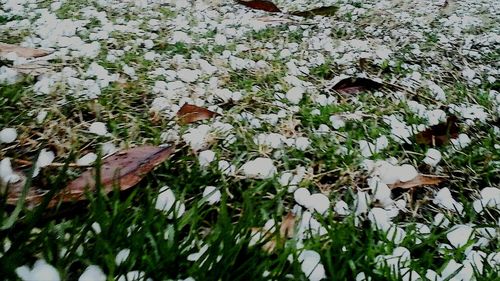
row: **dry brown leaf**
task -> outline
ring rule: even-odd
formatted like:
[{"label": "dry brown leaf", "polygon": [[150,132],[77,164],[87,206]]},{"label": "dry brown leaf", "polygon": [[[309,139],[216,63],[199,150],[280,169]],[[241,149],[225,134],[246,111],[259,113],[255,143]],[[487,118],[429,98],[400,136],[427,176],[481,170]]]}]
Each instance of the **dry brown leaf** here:
[{"label": "dry brown leaf", "polygon": [[416,143],[421,144],[435,146],[442,146],[449,143],[450,139],[454,139],[458,137],[459,133],[459,128],[457,124],[458,118],[452,115],[448,117],[446,122],[435,125],[421,132],[416,135]]},{"label": "dry brown leaf", "polygon": [[[126,190],[136,185],[143,177],[157,166],[166,160],[174,152],[175,148],[170,147],[142,146],[118,152],[104,159],[100,168],[101,185],[104,193],[110,193],[116,185],[121,190]],[[76,179],[72,181],[51,200],[48,207],[52,207],[61,202],[69,202],[85,200],[85,192],[91,192],[96,190],[96,173],[95,168],[89,168]],[[46,191],[30,190],[26,201],[28,204],[35,205],[41,202]],[[13,205],[20,199],[20,192],[9,192],[7,203]]]},{"label": "dry brown leaf", "polygon": [[181,124],[187,124],[209,119],[216,115],[217,115],[217,113],[204,108],[189,104],[185,103],[179,110],[177,113],[177,115]]},{"label": "dry brown leaf", "polygon": [[294,234],[295,226],[295,215],[291,212],[290,212],[286,215],[288,216],[283,217],[280,228],[280,236],[284,238],[292,238]]},{"label": "dry brown leaf", "polygon": [[403,182],[399,181],[393,184],[388,185],[390,189],[401,188],[405,189],[409,189],[426,186],[431,186],[438,185],[444,181],[445,181],[445,178],[437,176],[435,176],[419,174],[418,176],[411,180],[406,182]]},{"label": "dry brown leaf", "polygon": [[[255,228],[251,228],[252,235],[259,235],[262,241],[267,241],[262,247],[263,250],[269,253],[273,252],[276,248],[278,244],[279,239],[275,236],[268,230],[261,228],[253,227]],[[294,234],[295,226],[295,216],[291,211],[285,216],[283,218],[280,226],[279,233],[281,238],[292,238]]]},{"label": "dry brown leaf", "polygon": [[8,54],[12,52],[16,53],[18,57],[31,58],[43,57],[51,53],[51,52],[44,50],[25,47],[23,47],[16,45],[10,44],[0,43],[0,56],[5,56]]},{"label": "dry brown leaf", "polygon": [[24,64],[21,64],[12,66],[12,68],[16,70],[19,73],[27,75],[36,76],[53,72],[53,70],[51,66],[45,63],[28,63]]},{"label": "dry brown leaf", "polygon": [[335,91],[345,94],[356,94],[364,91],[375,90],[379,89],[382,85],[382,84],[373,80],[366,78],[345,78],[336,83],[333,87]]},{"label": "dry brown leaf", "polygon": [[237,0],[238,3],[246,6],[253,9],[263,10],[269,12],[281,12],[281,11],[275,4],[270,1],[264,0]]}]

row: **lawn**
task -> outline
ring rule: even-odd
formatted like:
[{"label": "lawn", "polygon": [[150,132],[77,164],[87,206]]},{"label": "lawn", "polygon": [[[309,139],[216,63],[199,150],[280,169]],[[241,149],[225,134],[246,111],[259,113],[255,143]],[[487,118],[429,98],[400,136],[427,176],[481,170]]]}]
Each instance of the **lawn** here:
[{"label": "lawn", "polygon": [[[0,0],[0,42],[50,52],[37,58],[0,51],[0,274],[4,280],[156,280],[454,280],[499,280],[500,265],[500,108],[499,71],[500,45],[499,0],[438,1],[272,0],[282,12],[261,11],[227,0],[30,1]],[[106,192],[104,184],[86,192],[84,201],[49,204],[61,189],[91,166],[100,167],[110,154],[147,145],[172,148],[173,154],[129,189]],[[209,117],[186,121],[178,112],[186,103],[212,112]],[[33,202],[24,194],[13,202],[10,195],[15,185],[39,196],[41,202]],[[323,6],[332,7],[325,15],[296,14]]]}]

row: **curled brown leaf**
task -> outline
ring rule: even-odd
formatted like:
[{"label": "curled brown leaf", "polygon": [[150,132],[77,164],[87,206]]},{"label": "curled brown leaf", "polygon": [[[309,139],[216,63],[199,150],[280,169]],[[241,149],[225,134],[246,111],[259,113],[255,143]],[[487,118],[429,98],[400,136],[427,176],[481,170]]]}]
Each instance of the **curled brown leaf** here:
[{"label": "curled brown leaf", "polygon": [[[142,146],[118,152],[104,159],[99,170],[100,174],[100,185],[104,193],[110,193],[115,186],[121,190],[125,190],[134,186],[147,174],[157,166],[169,158],[176,148],[173,147]],[[53,207],[60,202],[72,202],[86,199],[85,192],[92,192],[96,190],[96,168],[89,168],[76,179],[72,181],[53,198],[49,203],[49,207]],[[31,188],[25,201],[30,205],[35,205],[40,203],[47,192],[46,190],[39,190]],[[21,195],[19,189],[10,191],[8,195],[7,204],[12,205],[16,204]]]},{"label": "curled brown leaf", "polygon": [[217,115],[217,113],[201,107],[194,105],[188,104],[186,103],[181,107],[177,113],[178,119],[181,124],[187,124],[209,119],[216,115]]},{"label": "curled brown leaf", "polygon": [[0,43],[0,55],[1,57],[5,56],[10,53],[15,52],[18,57],[31,58],[43,57],[51,53],[51,52],[44,50],[25,47],[23,47],[16,45],[10,44]]},{"label": "curled brown leaf", "polygon": [[400,188],[405,189],[411,189],[426,186],[433,186],[438,185],[446,180],[445,179],[444,177],[427,175],[419,174],[413,179],[409,181],[403,182],[399,181],[393,184],[388,185],[390,189]]},{"label": "curled brown leaf", "polygon": [[273,2],[265,0],[237,0],[238,3],[253,9],[261,10],[269,12],[281,12],[281,11]]},{"label": "curled brown leaf", "polygon": [[449,143],[451,139],[456,139],[459,134],[459,128],[457,124],[458,118],[453,115],[448,117],[446,122],[435,125],[421,132],[416,135],[416,143],[421,144],[433,146],[441,146],[445,145]]},{"label": "curled brown leaf", "polygon": [[347,94],[356,94],[365,91],[376,90],[382,87],[382,84],[373,80],[366,78],[353,78],[349,77],[341,80],[334,85],[333,89],[340,93]]}]

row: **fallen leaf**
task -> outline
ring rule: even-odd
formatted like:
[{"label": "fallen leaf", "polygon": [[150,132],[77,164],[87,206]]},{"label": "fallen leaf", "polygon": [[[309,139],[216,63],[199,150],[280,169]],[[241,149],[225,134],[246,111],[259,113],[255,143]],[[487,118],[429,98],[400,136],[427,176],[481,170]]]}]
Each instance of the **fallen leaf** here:
[{"label": "fallen leaf", "polygon": [[300,16],[308,18],[316,16],[331,16],[335,14],[338,10],[338,6],[330,6],[326,7],[321,7],[313,9],[308,11],[292,12],[291,14],[293,15]]},{"label": "fallen leaf", "polygon": [[0,56],[3,57],[12,52],[16,53],[19,57],[29,58],[33,58],[42,57],[47,55],[51,53],[51,52],[44,50],[25,47],[23,47],[16,45],[1,43],[0,44]]},{"label": "fallen leaf", "polygon": [[450,139],[456,139],[459,134],[459,128],[457,124],[458,118],[452,115],[448,117],[446,122],[435,125],[421,132],[416,135],[416,143],[421,144],[435,146],[441,146],[446,144],[450,142]]},{"label": "fallen leaf", "polygon": [[246,6],[250,8],[261,10],[269,12],[281,12],[281,11],[275,4],[270,1],[264,0],[237,0],[238,3]]},{"label": "fallen leaf", "polygon": [[[174,147],[142,146],[118,152],[108,157],[102,161],[100,169],[100,176],[102,189],[104,193],[110,193],[116,185],[121,190],[126,190],[136,185],[143,177],[157,166],[166,160],[174,151]],[[69,202],[85,200],[85,192],[91,192],[96,190],[96,172],[95,168],[89,168],[76,179],[72,181],[53,198],[49,204],[50,208],[61,202]],[[30,189],[26,201],[29,205],[35,205],[40,203],[47,192],[46,190],[36,190]],[[19,190],[9,190],[7,204],[15,205],[20,198],[20,194]]]},{"label": "fallen leaf", "polygon": [[360,92],[379,89],[383,85],[380,83],[367,78],[354,78],[350,77],[341,80],[335,84],[332,88],[338,92],[345,94],[356,94]]},{"label": "fallen leaf", "polygon": [[388,185],[390,189],[398,188],[409,189],[426,186],[431,186],[438,185],[444,181],[445,181],[445,178],[436,176],[433,176],[420,174],[410,181],[404,182],[399,181],[393,184]]},{"label": "fallen leaf", "polygon": [[26,75],[37,76],[48,73],[53,72],[53,70],[51,66],[47,64],[43,63],[27,63],[23,64],[19,64],[11,67],[16,70],[19,73]]},{"label": "fallen leaf", "polygon": [[295,215],[291,212],[289,212],[283,219],[281,223],[280,230],[280,236],[284,238],[284,237],[291,238],[293,237],[295,228]]},{"label": "fallen leaf", "polygon": [[217,113],[204,108],[189,104],[186,103],[181,107],[177,113],[178,118],[180,123],[185,124],[193,123],[197,121],[206,120],[211,118],[215,115],[217,115]]},{"label": "fallen leaf", "polygon": [[[259,227],[251,228],[252,235],[259,235],[262,242],[266,241],[264,245],[261,246],[263,250],[269,253],[273,252],[278,244],[279,240],[275,235],[274,237],[272,232]],[[285,216],[283,218],[279,230],[279,234],[281,238],[292,238],[294,234],[295,228],[295,216],[291,211]]]}]

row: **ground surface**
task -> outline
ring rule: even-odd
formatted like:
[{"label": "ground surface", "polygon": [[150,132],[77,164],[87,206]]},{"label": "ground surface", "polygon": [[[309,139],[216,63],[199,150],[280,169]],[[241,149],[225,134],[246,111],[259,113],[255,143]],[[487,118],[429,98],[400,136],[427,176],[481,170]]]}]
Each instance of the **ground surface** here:
[{"label": "ground surface", "polygon": [[[499,237],[500,175],[499,13],[499,0],[436,1],[275,1],[284,13],[255,11],[229,1],[24,1],[0,0],[0,42],[55,51],[50,55],[36,60],[38,73],[22,74],[18,66],[27,62],[10,55],[0,61],[0,150],[2,186],[8,179],[7,161],[16,169],[30,170],[30,163],[40,154],[42,168],[32,185],[61,188],[61,178],[74,177],[82,169],[61,170],[60,163],[92,164],[96,155],[145,144],[177,146],[177,152],[129,193],[92,196],[91,202],[48,217],[34,207],[14,216],[11,208],[3,208],[0,253],[2,275],[25,280],[113,280],[126,277],[159,280],[317,280],[324,278],[335,280],[495,280],[500,267]],[[417,145],[415,134],[457,115],[460,134],[445,146]],[[332,89],[332,84],[346,76],[366,77],[383,83],[383,88],[345,95]],[[186,102],[221,113],[213,119],[180,126],[176,112]],[[445,177],[440,185],[390,190],[391,183],[411,180],[418,173]],[[333,16],[308,18],[289,16],[289,11],[306,10],[324,5],[335,5],[340,8]]]}]

